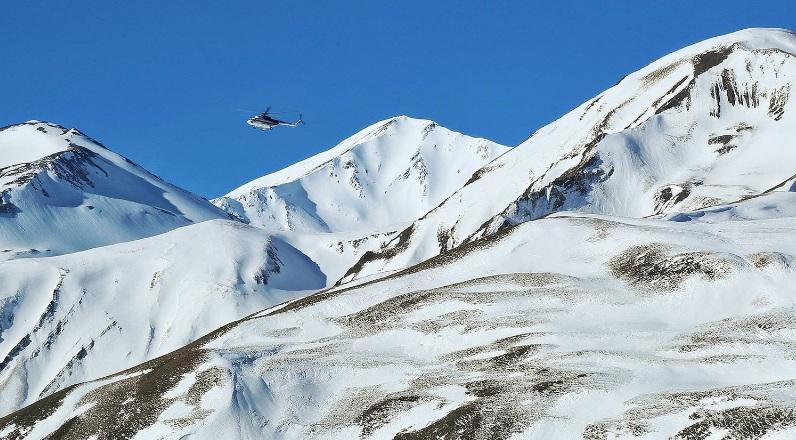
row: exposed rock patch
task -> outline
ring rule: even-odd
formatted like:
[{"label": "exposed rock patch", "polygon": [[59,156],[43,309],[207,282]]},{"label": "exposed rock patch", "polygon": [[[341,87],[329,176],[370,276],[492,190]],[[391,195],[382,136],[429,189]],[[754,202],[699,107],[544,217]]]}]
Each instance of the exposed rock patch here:
[{"label": "exposed rock patch", "polygon": [[609,266],[616,277],[623,280],[636,287],[657,290],[669,290],[678,288],[688,277],[698,276],[706,280],[712,280],[726,276],[735,265],[731,260],[715,254],[706,252],[690,252],[678,254],[667,254],[666,247],[660,244],[650,244],[631,247],[609,261]]}]

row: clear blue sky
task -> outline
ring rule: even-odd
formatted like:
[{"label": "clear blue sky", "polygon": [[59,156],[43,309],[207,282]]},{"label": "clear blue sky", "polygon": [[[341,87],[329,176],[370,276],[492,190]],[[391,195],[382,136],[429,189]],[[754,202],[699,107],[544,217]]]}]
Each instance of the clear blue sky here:
[{"label": "clear blue sky", "polygon": [[[0,126],[35,118],[77,127],[162,177],[206,197],[218,196],[245,182],[326,149],[368,124],[398,114],[433,119],[452,129],[514,146],[535,130],[657,57],[696,41],[748,27],[796,27],[796,2],[700,1],[447,2],[325,1],[132,1],[8,1],[0,14],[0,82]],[[234,109],[258,110],[268,105],[278,109],[301,109],[308,123],[305,127],[262,133],[243,125],[247,115]]]}]

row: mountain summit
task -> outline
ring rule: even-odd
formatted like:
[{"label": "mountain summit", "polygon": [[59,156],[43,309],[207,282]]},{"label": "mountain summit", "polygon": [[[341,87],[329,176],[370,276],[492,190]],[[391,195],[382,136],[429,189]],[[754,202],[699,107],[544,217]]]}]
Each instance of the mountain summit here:
[{"label": "mountain summit", "polygon": [[54,255],[156,235],[195,222],[228,217],[224,213],[205,200],[160,179],[77,130],[39,121],[31,121],[0,129],[0,259],[29,256]]},{"label": "mountain summit", "polygon": [[372,124],[331,149],[277,172],[252,181],[213,202],[233,216],[251,224],[273,230],[305,232],[371,232],[384,230],[410,222],[434,207],[460,187],[482,166],[509,149],[486,139],[474,138],[451,131],[431,121],[399,116]]}]

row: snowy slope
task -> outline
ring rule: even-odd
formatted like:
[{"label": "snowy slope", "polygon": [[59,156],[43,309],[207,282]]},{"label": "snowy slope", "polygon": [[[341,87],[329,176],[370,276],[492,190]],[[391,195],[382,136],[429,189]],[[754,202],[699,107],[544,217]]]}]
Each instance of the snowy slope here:
[{"label": "snowy slope", "polygon": [[770,29],[750,29],[700,42],[661,58],[533,134],[527,141],[480,169],[474,179],[395,238],[388,248],[365,255],[349,272],[345,280],[404,267],[511,225],[566,210],[634,217],[642,217],[727,203],[785,186],[796,174],[796,150],[790,147],[796,131],[796,113],[788,96],[796,78],[796,37],[789,31]]},{"label": "snowy slope", "polygon": [[326,275],[328,287],[332,285],[343,276],[350,267],[354,264],[367,252],[373,252],[383,248],[404,228],[412,222],[405,222],[383,231],[377,231],[323,232],[317,233],[286,231],[269,232],[274,236],[296,248],[318,264],[322,271]]},{"label": "snowy slope", "polygon": [[392,276],[351,289],[340,288],[293,301],[225,327],[175,352],[115,375],[67,389],[0,420],[2,438],[131,438],[267,438],[280,439],[435,438],[458,439],[559,438],[792,438],[796,433],[796,304],[791,288],[796,282],[796,217],[766,215],[711,222],[619,218],[582,214],[558,215],[508,228]]},{"label": "snowy slope", "polygon": [[448,130],[431,121],[399,116],[372,125],[355,134],[331,149],[277,172],[252,181],[213,202],[237,218],[256,226],[274,230],[308,233],[329,232],[359,232],[363,235],[388,230],[412,221],[437,205],[466,182],[476,170],[509,149],[484,139],[474,138]]},{"label": "snowy slope", "polygon": [[224,213],[205,200],[165,182],[78,131],[43,122],[32,121],[0,129],[0,259],[40,255],[56,255],[154,235],[195,222],[227,217]]},{"label": "snowy slope", "polygon": [[215,220],[182,227],[162,235],[55,257],[19,259],[0,263],[0,413],[4,414],[74,383],[97,378],[169,352],[226,323],[243,317],[269,306],[323,287],[327,281],[315,263],[291,246],[259,229],[228,220]]}]

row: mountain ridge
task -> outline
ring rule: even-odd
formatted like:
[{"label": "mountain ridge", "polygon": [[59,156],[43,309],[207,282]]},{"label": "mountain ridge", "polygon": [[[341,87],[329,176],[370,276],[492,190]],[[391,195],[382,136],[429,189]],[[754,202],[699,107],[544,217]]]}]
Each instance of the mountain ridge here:
[{"label": "mountain ridge", "polygon": [[[793,174],[794,157],[779,155],[778,146],[786,141],[789,124],[780,120],[791,117],[785,109],[796,69],[791,52],[796,52],[796,38],[790,31],[750,29],[696,43],[653,62],[533,134],[530,138],[478,171],[476,178],[404,231],[404,240],[395,239],[386,249],[363,256],[341,281],[410,265],[501,228],[563,210],[570,210],[636,217],[655,215],[679,209],[687,210],[734,201],[766,191]],[[760,145],[772,151],[756,154],[754,148]],[[491,191],[499,186],[501,193]]]}]

